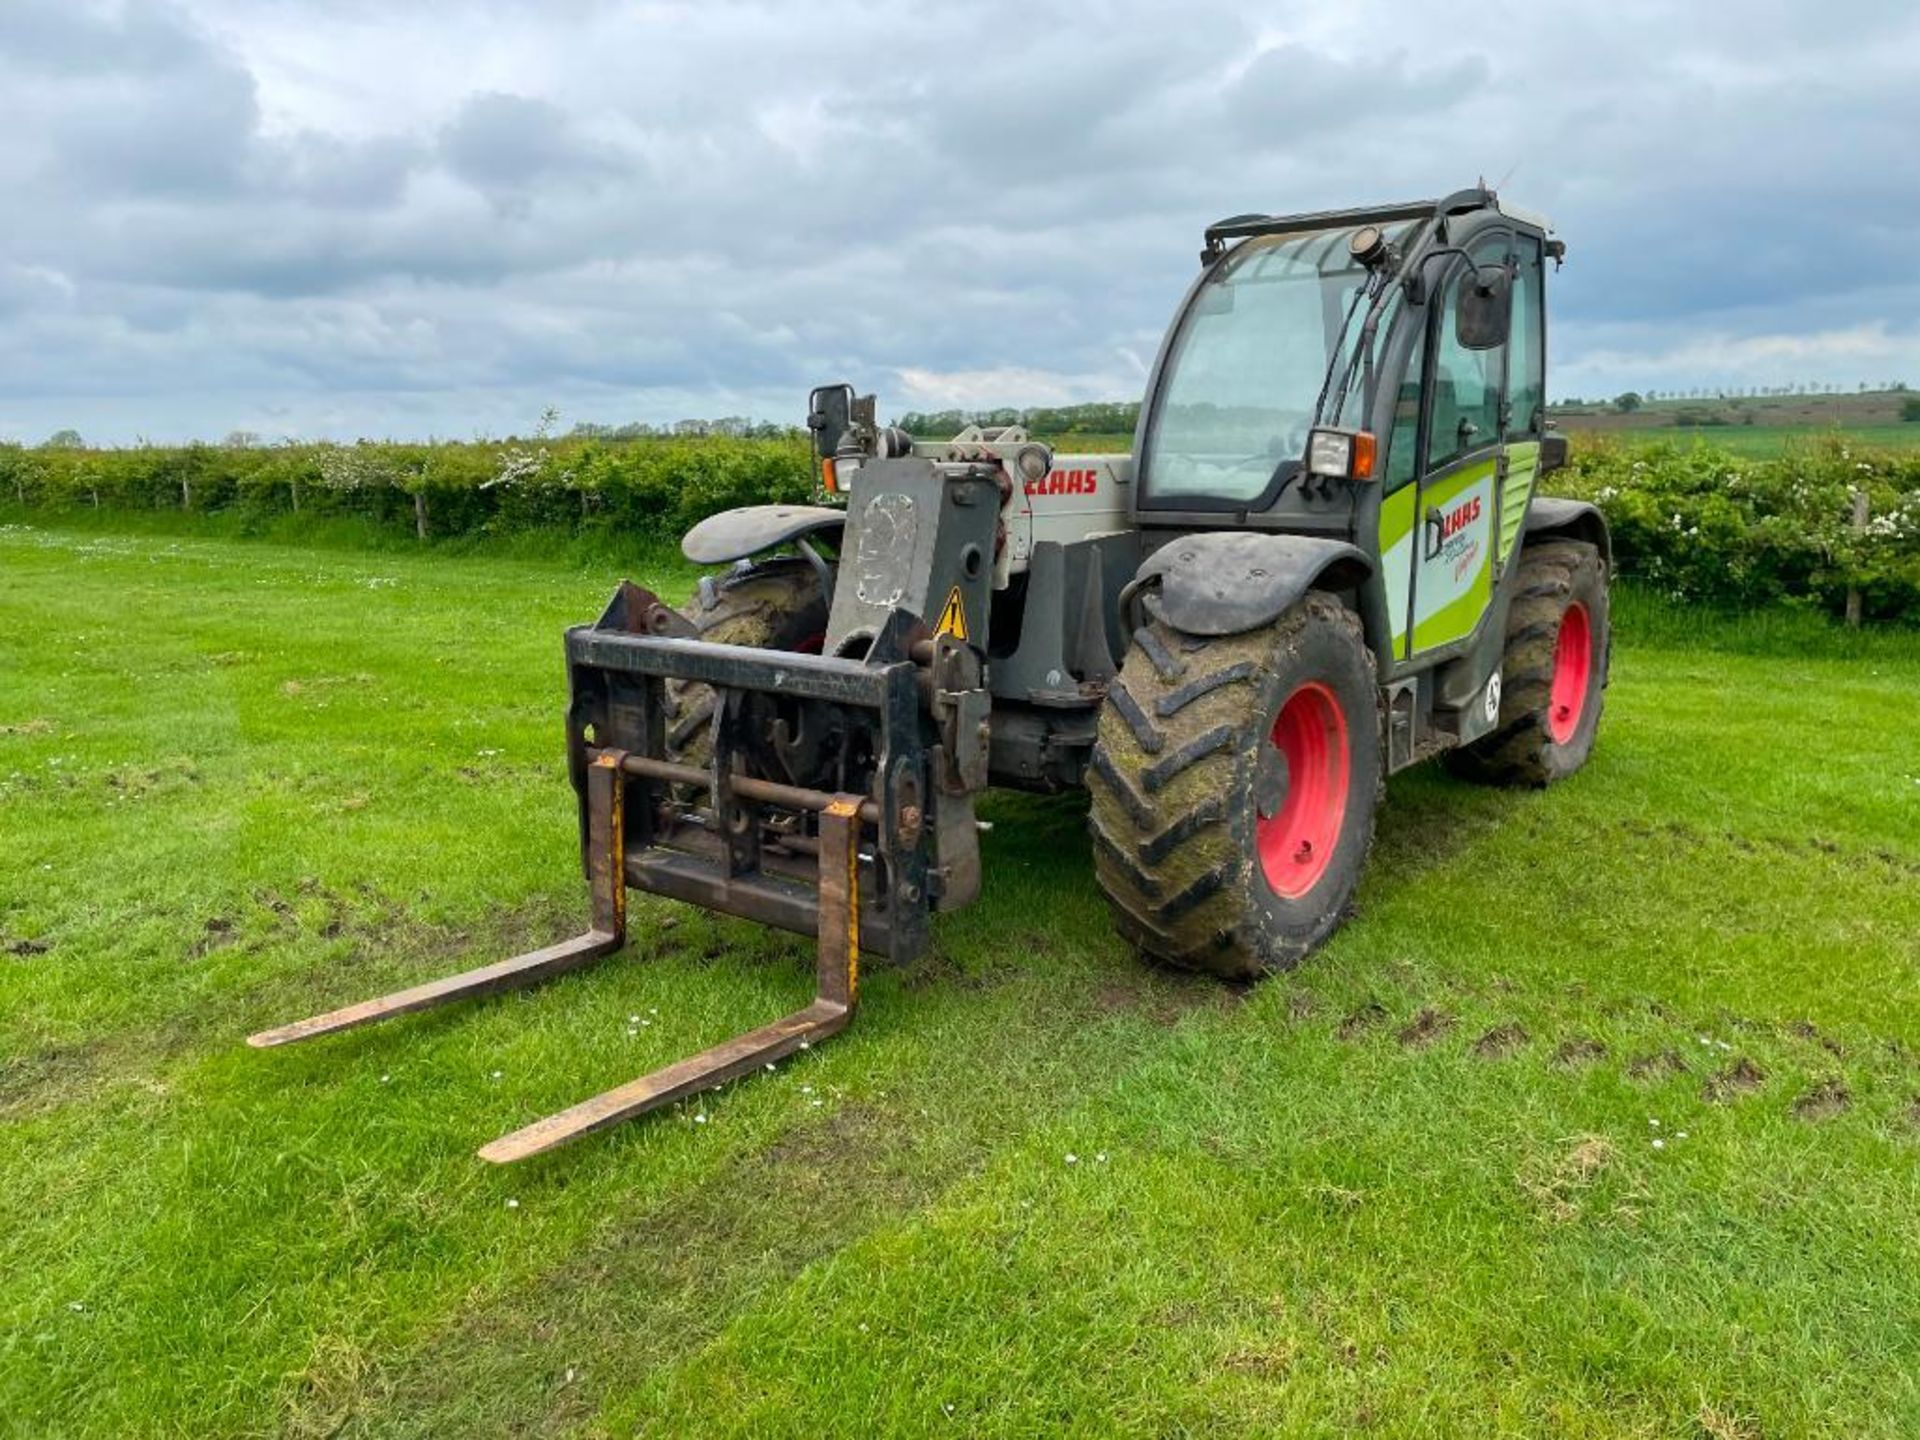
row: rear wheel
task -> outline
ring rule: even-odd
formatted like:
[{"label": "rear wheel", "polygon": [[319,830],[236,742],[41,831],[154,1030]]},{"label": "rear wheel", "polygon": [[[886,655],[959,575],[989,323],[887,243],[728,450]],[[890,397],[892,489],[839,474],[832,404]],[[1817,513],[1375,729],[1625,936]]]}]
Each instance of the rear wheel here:
[{"label": "rear wheel", "polygon": [[1291,966],[1330,934],[1348,910],[1370,843],[1382,775],[1375,671],[1358,618],[1331,597],[1313,592],[1271,626],[1239,636],[1190,637],[1157,619],[1139,631],[1103,708],[1089,776],[1096,873],[1122,933],[1157,960],[1239,978]]},{"label": "rear wheel", "polygon": [[1509,612],[1498,723],[1491,733],[1448,755],[1448,766],[1466,777],[1489,783],[1543,786],[1572,774],[1586,762],[1595,741],[1608,679],[1610,624],[1606,562],[1597,548],[1586,541],[1554,540],[1526,547],[1520,556],[1514,600]]},{"label": "rear wheel", "polygon": [[[752,648],[817,654],[822,650],[828,617],[828,602],[815,569],[805,560],[778,558],[724,577],[705,579],[684,612],[703,641]],[[713,688],[701,682],[668,680],[666,687],[667,755],[683,764],[706,765],[712,753],[710,728],[714,705]]]}]

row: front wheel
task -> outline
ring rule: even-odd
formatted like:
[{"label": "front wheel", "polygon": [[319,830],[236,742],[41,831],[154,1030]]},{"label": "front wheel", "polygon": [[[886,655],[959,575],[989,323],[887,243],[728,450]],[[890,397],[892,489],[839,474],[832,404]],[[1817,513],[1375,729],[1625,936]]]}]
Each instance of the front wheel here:
[{"label": "front wheel", "polygon": [[[828,597],[814,568],[802,559],[781,556],[738,570],[724,578],[704,580],[684,613],[702,641],[748,648],[820,654],[829,617]],[[699,681],[670,680],[666,683],[667,757],[681,763],[705,767],[712,755],[710,728],[714,709],[713,688]]]},{"label": "front wheel", "polygon": [[1103,707],[1089,777],[1096,874],[1123,934],[1156,960],[1239,978],[1290,967],[1329,935],[1348,911],[1371,841],[1382,772],[1375,669],[1358,617],[1330,596],[1312,592],[1271,626],[1228,638],[1190,636],[1156,619],[1138,632]]}]

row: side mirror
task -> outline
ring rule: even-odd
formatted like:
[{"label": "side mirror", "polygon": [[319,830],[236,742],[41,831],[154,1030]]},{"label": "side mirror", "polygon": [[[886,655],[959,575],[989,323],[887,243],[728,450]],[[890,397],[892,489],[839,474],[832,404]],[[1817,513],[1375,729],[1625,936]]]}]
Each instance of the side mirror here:
[{"label": "side mirror", "polygon": [[1512,295],[1512,276],[1505,266],[1490,265],[1477,268],[1462,278],[1456,310],[1455,340],[1465,349],[1479,351],[1496,349],[1507,341],[1510,326]]},{"label": "side mirror", "polygon": [[834,455],[843,436],[853,426],[854,388],[849,384],[842,384],[819,387],[810,392],[807,423],[813,437],[813,446],[816,457],[829,458]]}]

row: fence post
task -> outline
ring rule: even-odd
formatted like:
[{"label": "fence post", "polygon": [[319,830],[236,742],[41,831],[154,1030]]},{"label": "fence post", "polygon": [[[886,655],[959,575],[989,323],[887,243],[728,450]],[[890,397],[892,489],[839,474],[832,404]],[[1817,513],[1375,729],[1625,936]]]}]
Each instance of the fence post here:
[{"label": "fence post", "polygon": [[425,495],[423,490],[416,490],[413,496],[417,538],[424,542],[428,537],[428,515]]},{"label": "fence post", "polygon": [[182,510],[191,510],[191,485],[189,480],[181,479]]},{"label": "fence post", "polygon": [[297,478],[290,481],[291,503],[292,513],[298,515],[300,508],[300,486]]},{"label": "fence post", "polygon": [[[1866,530],[1869,514],[1869,500],[1865,490],[1857,489],[1852,492],[1852,530],[1856,536],[1863,536]],[[1849,628],[1858,629],[1862,623],[1863,600],[1857,585],[1849,584],[1846,596],[1845,622]]]}]

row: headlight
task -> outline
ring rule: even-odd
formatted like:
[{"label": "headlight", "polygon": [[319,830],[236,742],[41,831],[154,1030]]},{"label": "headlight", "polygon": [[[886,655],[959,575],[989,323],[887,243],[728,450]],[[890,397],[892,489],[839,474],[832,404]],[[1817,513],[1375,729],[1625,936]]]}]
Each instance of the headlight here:
[{"label": "headlight", "polygon": [[1322,477],[1361,480],[1372,478],[1376,449],[1373,434],[1364,431],[1321,428],[1311,432],[1307,449],[1307,469],[1311,474]]}]

